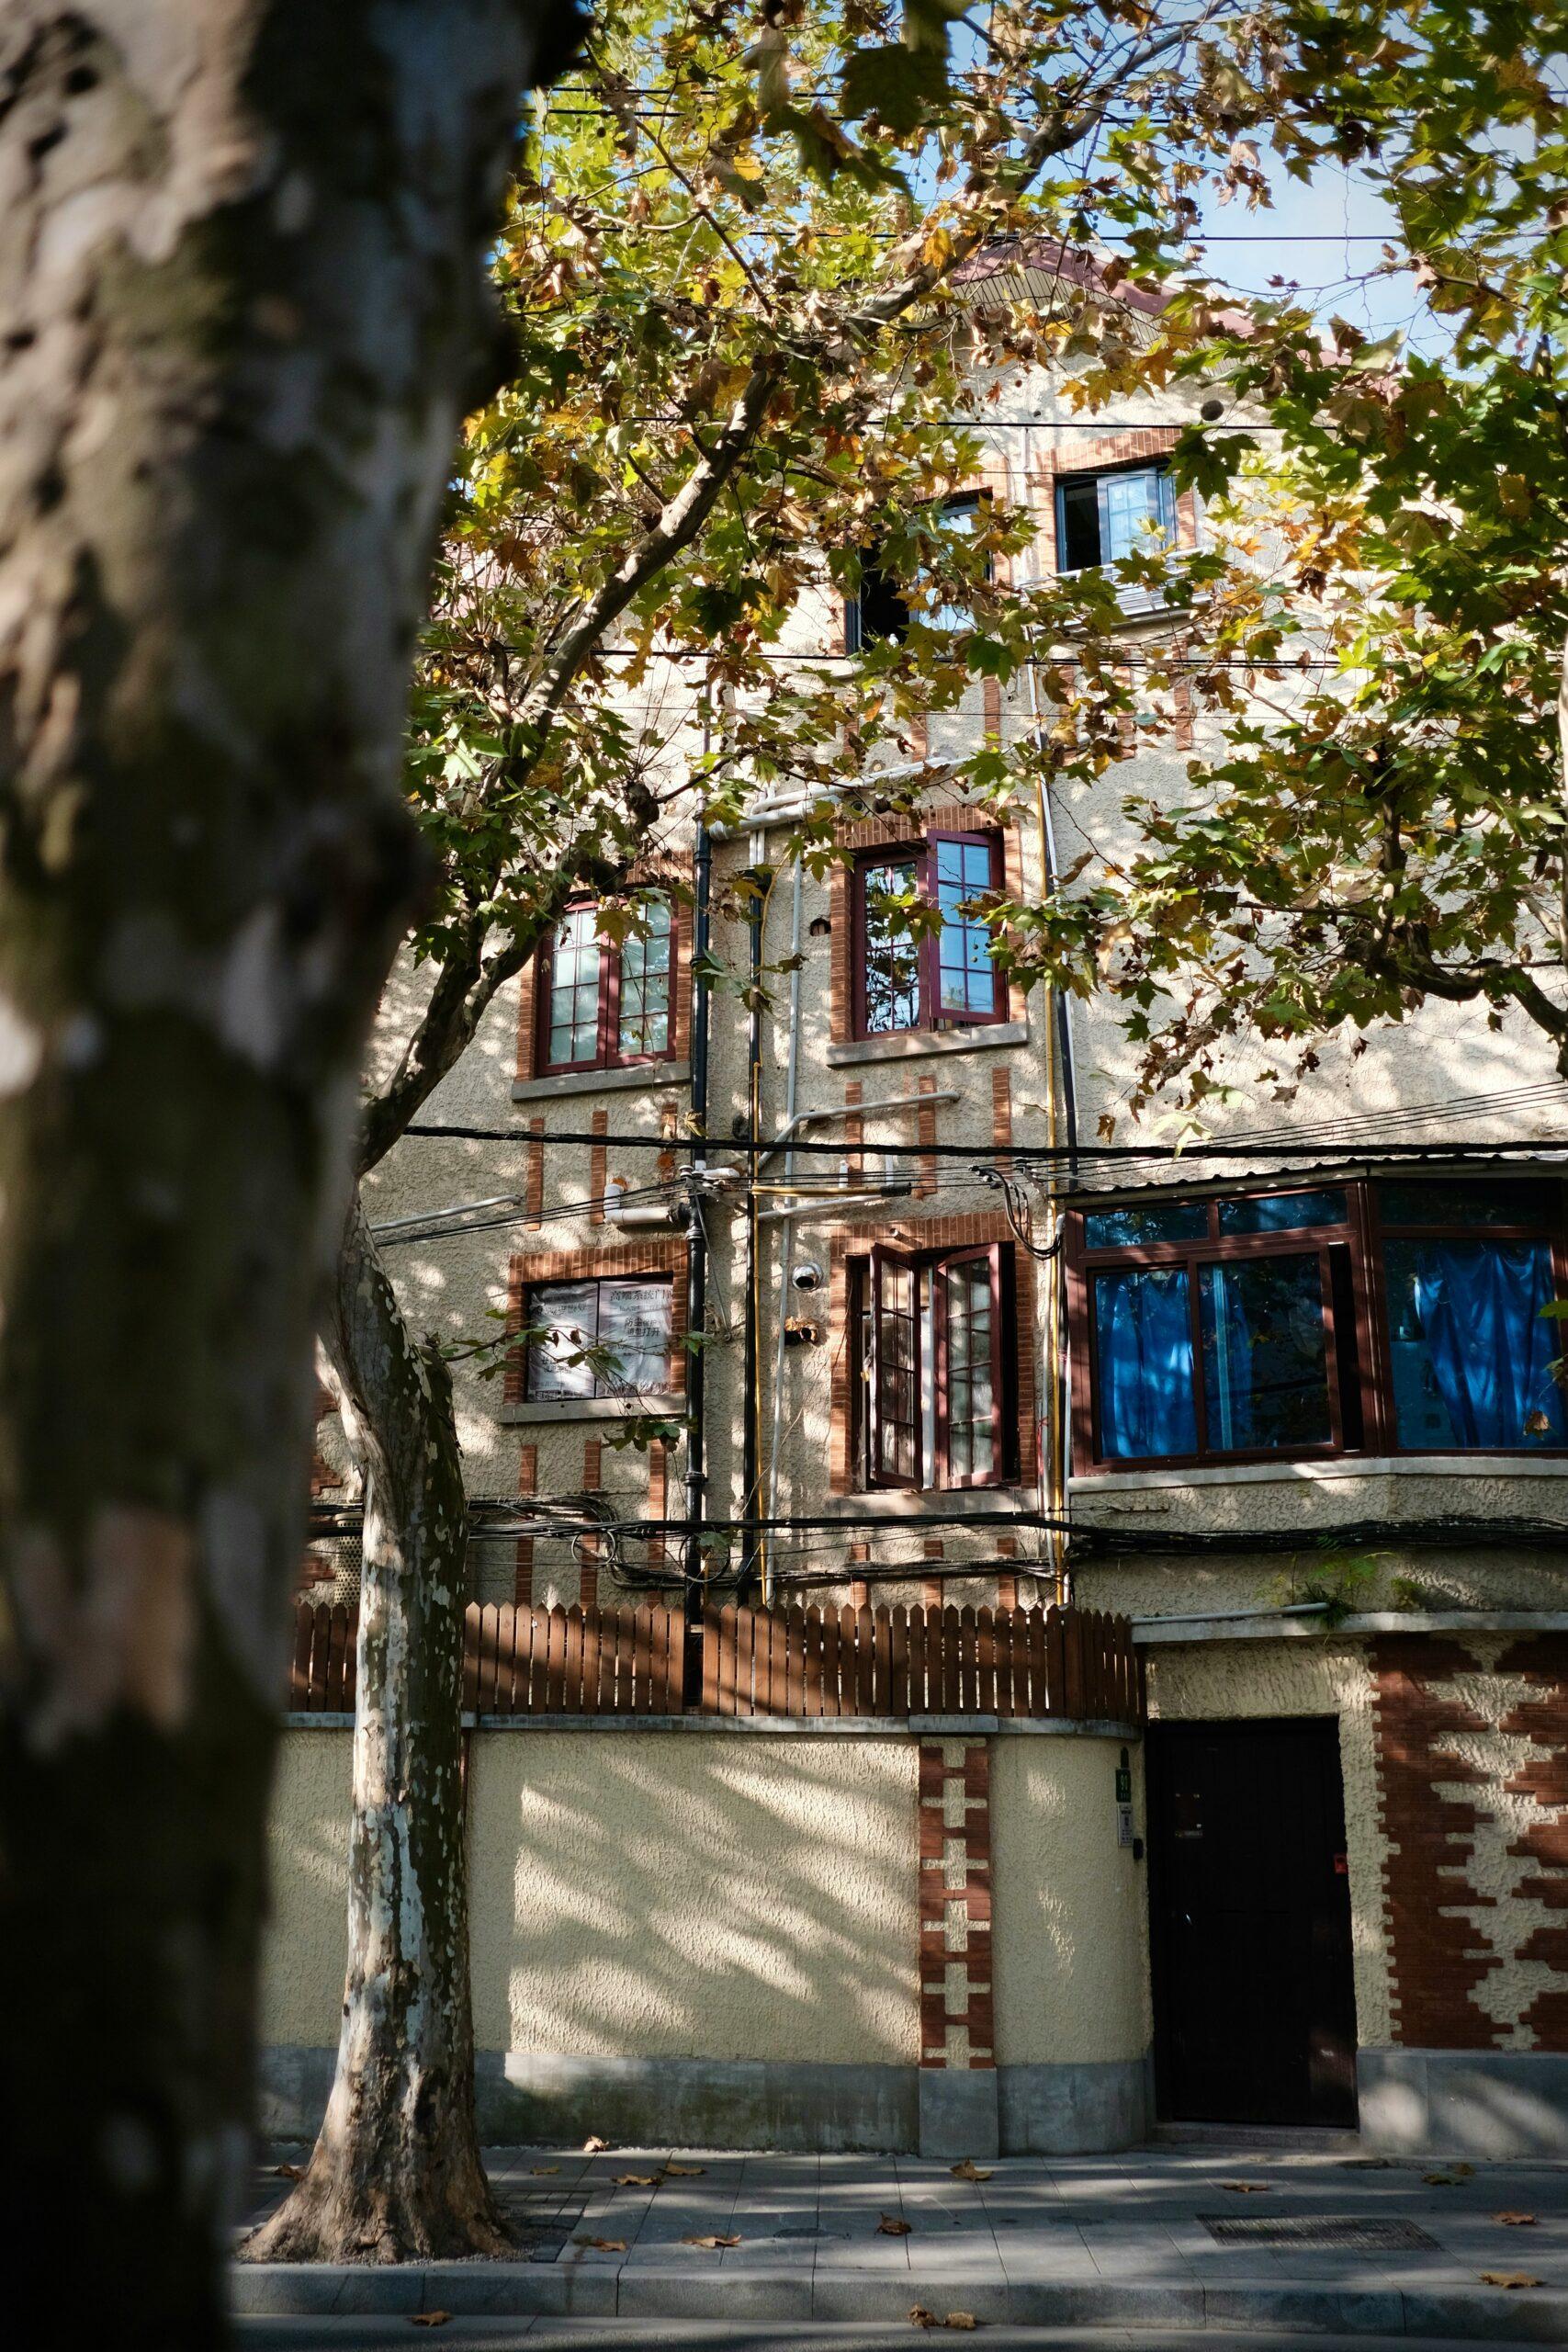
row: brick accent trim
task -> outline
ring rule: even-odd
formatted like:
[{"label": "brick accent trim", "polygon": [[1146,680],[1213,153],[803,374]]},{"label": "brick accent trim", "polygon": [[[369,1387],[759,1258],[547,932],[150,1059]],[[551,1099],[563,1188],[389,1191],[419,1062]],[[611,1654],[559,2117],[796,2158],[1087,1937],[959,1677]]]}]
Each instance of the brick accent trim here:
[{"label": "brick accent trim", "polygon": [[[1394,2040],[1404,2046],[1480,2050],[1517,2045],[1513,2020],[1483,1996],[1488,1978],[1517,1958],[1551,1972],[1517,2021],[1540,2051],[1568,2050],[1568,1637],[1534,1634],[1513,1642],[1488,1668],[1458,1639],[1389,1634],[1373,1645],[1374,1724],[1381,1823],[1387,1843],[1383,1891]],[[1499,1871],[1499,1834],[1508,1838],[1501,1853],[1517,1866],[1511,1885]],[[1520,1740],[1532,1751],[1519,1761]]]},{"label": "brick accent trim", "polygon": [[[508,1274],[507,1330],[514,1335],[524,1328],[524,1291],[536,1284],[621,1275],[662,1274],[671,1277],[671,1395],[683,1397],[686,1385],[686,1306],[685,1280],[689,1247],[684,1239],[652,1238],[618,1244],[606,1244],[568,1250],[519,1252],[511,1257]],[[514,1349],[508,1357],[503,1392],[506,1402],[522,1402],[523,1367],[521,1351]]]},{"label": "brick accent trim", "polygon": [[[844,1123],[847,1174],[852,1185],[863,1178],[863,1163],[862,1156],[864,1139],[864,1122],[858,1117],[847,1117]],[[857,1107],[863,1100],[863,1086],[861,1080],[847,1080],[844,1091],[846,1109]]]},{"label": "brick accent trim", "polygon": [[[535,1538],[525,1534],[516,1540],[514,1572],[514,1600],[519,1605],[531,1606],[534,1597],[533,1584],[535,1555]],[[520,1446],[517,1491],[521,1497],[533,1497],[537,1491],[538,1448],[536,1442],[528,1442]]]},{"label": "brick accent trim", "polygon": [[[934,1149],[937,1139],[937,1108],[932,1102],[929,1107],[921,1107],[917,1114],[917,1141],[919,1151],[917,1178],[911,1189],[914,1197],[929,1197],[935,1193],[937,1179],[937,1165]],[[920,1098],[931,1097],[937,1091],[937,1081],[933,1073],[920,1073],[918,1081],[918,1093]]]},{"label": "brick accent trim", "polygon": [[525,1152],[525,1208],[528,1225],[536,1229],[542,1225],[544,1200],[544,1137],[546,1123],[542,1116],[529,1120],[529,1141]]},{"label": "brick accent trim", "polygon": [[[670,1449],[660,1441],[654,1441],[649,1445],[648,1515],[650,1520],[659,1520],[668,1516]],[[666,1557],[666,1544],[663,1535],[655,1535],[649,1540],[647,1555],[649,1566],[662,1565]]]},{"label": "brick accent trim", "polygon": [[[586,1536],[580,1539],[580,1603],[584,1609],[595,1607],[598,1601],[598,1538]],[[603,1440],[589,1436],[583,1442],[582,1488],[585,1494],[598,1494],[603,1487]]]},{"label": "brick accent trim", "polygon": [[919,1952],[921,2067],[970,2072],[994,2068],[989,1748],[984,1742],[951,1741],[920,1742],[918,1763]]},{"label": "brick accent trim", "polygon": [[992,1125],[993,1149],[1001,1167],[1010,1170],[1010,1152],[1013,1139],[1011,1093],[1011,1071],[1007,1062],[993,1062],[991,1072]]},{"label": "brick accent trim", "polygon": [[[604,1198],[607,1189],[607,1148],[604,1140],[597,1140],[590,1146],[589,1170],[590,1224],[598,1227],[604,1223]],[[600,1108],[591,1114],[591,1132],[595,1138],[604,1138],[608,1132],[608,1113]]]}]

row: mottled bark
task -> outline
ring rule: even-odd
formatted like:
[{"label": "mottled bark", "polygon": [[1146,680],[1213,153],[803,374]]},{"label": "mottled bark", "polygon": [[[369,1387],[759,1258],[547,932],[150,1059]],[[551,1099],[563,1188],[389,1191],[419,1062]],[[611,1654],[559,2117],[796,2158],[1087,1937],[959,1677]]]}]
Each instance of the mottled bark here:
[{"label": "mottled bark", "polygon": [[467,1515],[449,1374],[434,1342],[412,1343],[359,1204],[355,1204],[322,1340],[347,1437],[366,1478],[349,1875],[348,1957],[336,2074],[327,2112],[305,2176],[245,2251],[250,2259],[400,2260],[495,2250],[507,2242],[480,2165],[475,2121],[460,1724]]},{"label": "mottled bark", "polygon": [[398,780],[406,676],[449,453],[463,408],[497,363],[482,263],[533,37],[523,0],[13,0],[0,27],[0,2054],[11,2307],[45,2314],[51,2339],[186,2346],[220,2337],[222,2230],[246,2140],[266,1784],[307,1458],[311,1328],[342,1224],[360,1057],[375,998],[418,883]]}]

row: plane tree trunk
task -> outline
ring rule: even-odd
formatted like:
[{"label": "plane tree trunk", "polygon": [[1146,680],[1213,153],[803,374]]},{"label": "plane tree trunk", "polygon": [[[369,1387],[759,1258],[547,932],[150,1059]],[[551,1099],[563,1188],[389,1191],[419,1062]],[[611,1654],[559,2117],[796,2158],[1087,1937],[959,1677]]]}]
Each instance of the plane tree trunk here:
[{"label": "plane tree trunk", "polygon": [[17,0],[0,28],[0,2062],[12,2306],[45,2313],[51,2339],[189,2346],[221,2339],[223,2237],[246,2148],[265,1802],[308,1452],[311,1331],[344,1216],[359,1065],[374,1001],[419,885],[398,778],[406,675],[459,416],[499,363],[482,266],[539,15],[514,0],[77,0],[69,11]]},{"label": "plane tree trunk", "polygon": [[366,1479],[349,1869],[348,1956],[335,2081],[305,2175],[243,2252],[252,2260],[393,2261],[499,2251],[509,2241],[484,2177],[475,2122],[460,1714],[468,1520],[448,1370],[434,1340],[413,1342],[357,1201],[350,1219],[322,1342],[347,1440]]}]

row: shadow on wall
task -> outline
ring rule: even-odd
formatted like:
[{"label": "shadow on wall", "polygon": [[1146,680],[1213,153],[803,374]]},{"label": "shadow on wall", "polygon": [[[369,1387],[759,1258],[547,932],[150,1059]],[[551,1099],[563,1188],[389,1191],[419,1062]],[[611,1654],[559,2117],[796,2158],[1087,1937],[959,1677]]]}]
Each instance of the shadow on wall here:
[{"label": "shadow on wall", "polygon": [[470,1822],[476,2032],[479,2047],[604,2057],[672,2057],[912,2066],[918,2060],[915,1748],[906,1742],[562,1734],[492,1736],[477,1749]]}]

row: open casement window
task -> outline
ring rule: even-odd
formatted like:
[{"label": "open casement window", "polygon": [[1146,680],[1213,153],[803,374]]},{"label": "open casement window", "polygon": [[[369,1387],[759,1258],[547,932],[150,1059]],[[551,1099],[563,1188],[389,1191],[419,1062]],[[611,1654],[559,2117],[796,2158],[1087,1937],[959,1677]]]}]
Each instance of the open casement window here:
[{"label": "open casement window", "polygon": [[996,1245],[923,1257],[884,1246],[874,1250],[866,1267],[863,1324],[867,1353],[862,1460],[866,1485],[915,1489],[994,1486],[1012,1476],[1015,1442],[1010,1417],[1014,1409],[1006,1339],[1010,1302],[1004,1288],[1004,1250]]},{"label": "open casement window", "polygon": [[1166,467],[1146,464],[1060,477],[1055,492],[1057,566],[1061,572],[1075,572],[1115,562],[1123,557],[1156,547],[1158,532],[1167,545],[1174,544],[1177,534],[1175,489]]},{"label": "open casement window", "polygon": [[923,1485],[921,1323],[919,1261],[903,1252],[880,1247],[873,1250],[870,1265],[871,1342],[868,1451],[870,1476],[874,1484],[916,1488]]},{"label": "open casement window", "polygon": [[[988,832],[932,831],[919,844],[867,854],[855,870],[855,1031],[861,1037],[1002,1021],[1008,1012],[1005,988],[993,958],[991,931],[983,902],[1001,887],[1001,843]],[[909,926],[908,916],[917,907],[936,908],[941,924],[919,935]]]},{"label": "open casement window", "polygon": [[1568,1409],[1552,1367],[1562,1348],[1561,1321],[1542,1312],[1568,1290],[1558,1184],[1527,1180],[1425,1179],[1349,1182],[1224,1199],[1127,1203],[1077,1212],[1069,1226],[1070,1300],[1083,1345],[1075,1355],[1077,1453],[1081,1468],[1237,1462],[1354,1453],[1568,1452]]},{"label": "open casement window", "polygon": [[548,1072],[637,1066],[672,1057],[676,944],[673,910],[669,899],[655,898],[643,901],[637,925],[617,944],[600,936],[598,904],[582,901],[567,910],[540,958],[538,1068]]}]

